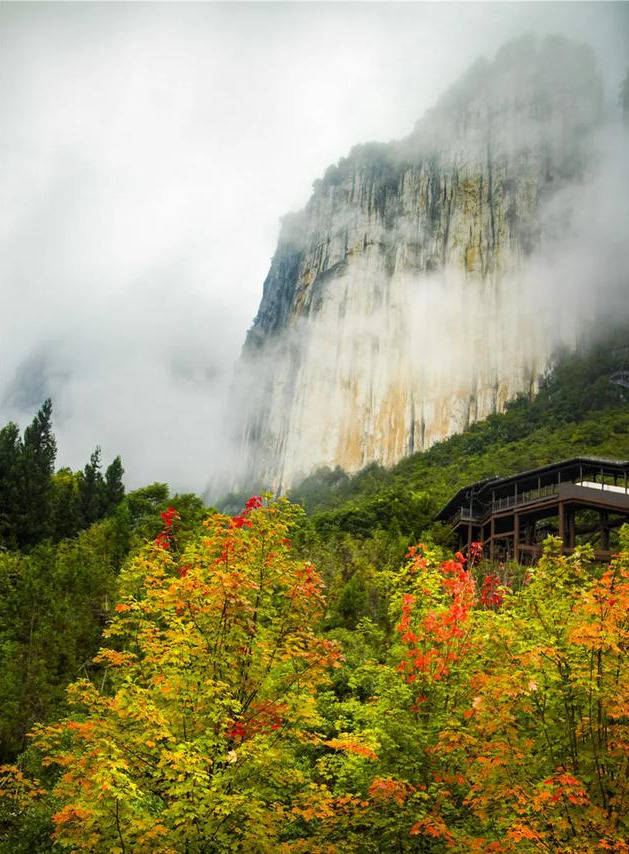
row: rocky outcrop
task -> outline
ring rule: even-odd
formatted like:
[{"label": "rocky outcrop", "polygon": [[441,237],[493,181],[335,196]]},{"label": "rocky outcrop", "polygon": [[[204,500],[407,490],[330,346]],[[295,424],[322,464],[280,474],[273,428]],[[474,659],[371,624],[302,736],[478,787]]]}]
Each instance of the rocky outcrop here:
[{"label": "rocky outcrop", "polygon": [[531,261],[566,223],[545,215],[547,203],[562,188],[579,179],[586,162],[589,133],[600,121],[601,87],[590,51],[557,38],[539,43],[527,38],[502,48],[493,63],[480,62],[425,115],[408,138],[397,143],[360,145],[315,183],[313,194],[304,211],[285,218],[257,316],[247,338],[239,370],[246,478],[283,490],[318,466],[327,465],[354,471],[374,460],[388,465],[500,409],[519,392],[533,393],[553,350],[552,320],[541,293],[531,283]]}]

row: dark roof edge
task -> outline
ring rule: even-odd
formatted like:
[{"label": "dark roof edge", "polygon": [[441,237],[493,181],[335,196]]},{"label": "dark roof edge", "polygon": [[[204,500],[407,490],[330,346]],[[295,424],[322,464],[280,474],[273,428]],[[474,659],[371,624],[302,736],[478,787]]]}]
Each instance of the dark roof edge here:
[{"label": "dark roof edge", "polygon": [[441,509],[434,519],[438,520],[443,517],[452,504],[457,504],[460,496],[472,489],[479,489],[491,483],[498,486],[542,473],[574,466],[580,464],[610,466],[622,469],[629,468],[629,460],[612,460],[603,458],[584,456],[580,456],[564,460],[502,477],[498,475],[485,478],[468,484],[458,490]]}]

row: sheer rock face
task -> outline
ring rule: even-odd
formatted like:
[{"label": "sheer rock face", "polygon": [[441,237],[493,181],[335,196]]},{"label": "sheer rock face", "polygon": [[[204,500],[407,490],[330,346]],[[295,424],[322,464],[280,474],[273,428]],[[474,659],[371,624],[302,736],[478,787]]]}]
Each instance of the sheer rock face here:
[{"label": "sheer rock face", "polygon": [[358,146],[319,180],[304,211],[285,218],[257,316],[247,338],[238,374],[244,413],[245,478],[282,490],[321,465],[337,466],[352,472],[375,460],[387,466],[503,408],[507,400],[522,392],[532,393],[553,352],[551,305],[526,271],[546,242],[554,240],[563,223],[544,216],[545,205],[562,188],[579,179],[585,163],[588,134],[600,121],[601,89],[590,52],[557,38],[538,44],[528,38],[504,47],[492,64],[480,62],[426,114],[409,137],[401,142]]}]

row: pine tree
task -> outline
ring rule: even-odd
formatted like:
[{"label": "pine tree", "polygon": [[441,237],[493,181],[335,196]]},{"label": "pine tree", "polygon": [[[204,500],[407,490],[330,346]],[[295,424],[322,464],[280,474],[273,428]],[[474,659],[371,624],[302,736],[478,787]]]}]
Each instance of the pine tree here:
[{"label": "pine tree", "polygon": [[101,471],[101,451],[98,445],[90,457],[90,461],[85,466],[79,480],[79,491],[81,514],[85,525],[89,525],[102,517],[105,499],[105,483]]},{"label": "pine tree", "polygon": [[57,447],[52,428],[52,401],[48,399],[44,402],[31,424],[25,429],[20,458],[19,500],[18,504],[17,537],[19,545],[32,545],[44,538],[50,533],[50,498]]},{"label": "pine tree", "polygon": [[124,498],[125,490],[122,480],[124,472],[120,456],[117,456],[107,468],[105,474],[105,513],[111,513]]},{"label": "pine tree", "polygon": [[22,445],[18,426],[10,421],[0,432],[0,546],[11,547],[16,544],[16,511],[19,501],[18,489],[19,479],[19,468],[22,449]]}]

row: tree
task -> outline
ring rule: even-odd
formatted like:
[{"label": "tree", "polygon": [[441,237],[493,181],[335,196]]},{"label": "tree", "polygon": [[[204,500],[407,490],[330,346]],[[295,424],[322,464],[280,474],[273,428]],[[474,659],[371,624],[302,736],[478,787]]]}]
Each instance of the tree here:
[{"label": "tree", "polygon": [[105,472],[105,513],[111,513],[120,503],[124,497],[125,491],[124,485],[122,479],[124,472],[120,456],[116,456]]},{"label": "tree", "polygon": [[50,504],[51,482],[57,450],[55,438],[52,431],[52,400],[46,399],[30,425],[25,429],[20,458],[20,488],[19,517],[17,521],[17,537],[20,545],[32,545],[42,539],[50,533]]},{"label": "tree", "polygon": [[313,629],[323,610],[323,583],[312,565],[293,558],[289,536],[301,512],[283,500],[263,500],[255,496],[236,518],[215,514],[181,555],[172,532],[178,517],[173,507],[163,512],[164,529],[123,572],[116,616],[106,633],[110,646],[101,650],[96,660],[108,668],[109,682],[101,688],[84,679],[71,685],[69,695],[76,712],[60,723],[37,728],[36,743],[64,772],[53,792],[61,806],[54,817],[57,841],[73,850],[218,852],[229,851],[276,851],[293,793],[304,786],[303,750],[317,738],[314,692],[340,658],[336,644],[318,637]]},{"label": "tree", "polygon": [[[294,806],[304,820],[301,838],[284,850],[305,852],[335,850],[364,854],[386,851],[434,854],[474,852],[513,854],[628,852],[629,827],[627,815],[629,743],[629,527],[625,525],[621,553],[608,567],[591,568],[587,548],[569,557],[562,555],[560,541],[548,539],[544,556],[516,592],[495,586],[493,574],[482,575],[463,554],[439,564],[434,552],[412,549],[407,563],[388,580],[398,639],[383,653],[366,640],[374,628],[364,625],[345,636],[349,675],[341,672],[337,691],[324,693],[320,699],[326,728],[339,733],[325,743],[339,747],[339,756],[322,756],[317,763],[317,779],[326,783],[299,794]],[[367,740],[370,753],[356,749]]]},{"label": "tree", "polygon": [[39,470],[49,475],[53,472],[57,449],[56,442],[52,429],[52,402],[49,397],[43,404],[31,423],[24,431],[23,447],[25,454],[30,454],[37,463]]},{"label": "tree", "polygon": [[79,491],[82,519],[87,526],[102,517],[105,500],[105,482],[101,473],[101,448],[97,446],[84,468],[79,481]]},{"label": "tree", "polygon": [[565,558],[558,538],[547,542],[545,554],[526,585],[499,615],[486,612],[478,621],[474,667],[469,677],[470,703],[464,714],[467,722],[441,734],[441,748],[446,762],[459,761],[466,801],[483,832],[476,835],[495,843],[497,851],[535,852],[539,851],[628,852],[629,824],[627,814],[629,745],[627,719],[629,705],[629,529],[625,526],[622,553],[599,573],[589,573],[589,550]]},{"label": "tree", "polygon": [[69,468],[65,467],[54,474],[52,480],[51,503],[51,525],[54,541],[74,536],[82,527],[81,503],[79,491],[80,475],[72,472]]},{"label": "tree", "polygon": [[10,421],[0,432],[0,544],[7,546],[15,546],[17,537],[16,512],[20,498],[19,487],[19,471],[22,445],[18,426]]},{"label": "tree", "polygon": [[50,537],[56,540],[77,535],[80,530],[114,511],[124,497],[123,470],[120,457],[116,457],[108,468],[104,479],[101,473],[100,448],[96,448],[83,472],[75,474],[66,467],[55,474],[56,441],[52,431],[52,404],[49,398],[44,403],[22,437],[18,426],[10,421],[0,432],[0,548],[30,548]]},{"label": "tree", "polygon": [[0,765],[0,854],[32,854],[52,851],[50,809],[45,797],[46,793],[39,781],[28,776],[19,767],[12,765]]},{"label": "tree", "polygon": [[[36,721],[46,722],[67,714],[66,687],[80,673],[101,681],[104,668],[91,662],[102,643],[102,631],[109,621],[116,596],[120,568],[130,552],[136,553],[160,528],[159,510],[167,510],[166,487],[160,486],[130,493],[112,515],[77,533],[77,518],[72,516],[72,504],[78,501],[76,488],[77,474],[63,468],[53,478],[53,506],[58,534],[68,525],[67,537],[58,541],[41,543],[24,552],[0,549],[0,735],[0,764],[15,761],[26,745],[26,734]],[[207,515],[196,495],[175,496],[170,500],[183,517],[176,522],[177,545],[182,547],[197,534],[202,521]],[[154,500],[146,499],[149,492]]]},{"label": "tree", "polygon": [[48,542],[34,546],[26,554],[15,551],[0,553],[0,725],[0,763],[13,760],[26,745],[26,735],[35,721],[50,720],[66,711],[65,687],[80,672],[89,672],[92,659],[99,647],[101,633],[109,617],[110,604],[115,595],[117,570],[114,520],[106,520],[73,538],[55,544]]},{"label": "tree", "polygon": [[[629,525],[621,531],[621,550],[610,566],[592,566],[587,546],[566,557],[558,540],[547,539],[543,558],[508,589],[475,550],[446,559],[437,547],[414,546],[399,570],[369,568],[363,576],[388,606],[388,618],[377,624],[379,610],[350,609],[350,619],[339,620],[324,638],[316,632],[324,605],[321,578],[308,561],[296,560],[292,548],[300,511],[287,502],[252,499],[236,517],[214,514],[195,535],[185,529],[174,506],[163,506],[161,531],[122,571],[116,616],[106,632],[107,645],[93,660],[99,672],[70,686],[71,714],[56,724],[37,727],[35,742],[47,763],[61,771],[46,803],[55,803],[55,842],[75,851],[218,853],[236,851],[287,854],[467,854],[535,854],[563,852],[627,854],[629,782]],[[22,827],[42,828],[29,806],[36,781],[25,782],[20,767],[6,770],[6,791],[13,792],[6,814],[10,832],[19,836]],[[49,649],[42,642],[56,632],[34,630],[23,620],[20,649],[30,668],[31,695],[38,701],[46,686],[36,670]],[[13,554],[1,555],[7,593],[0,602],[13,613],[12,584],[26,575]],[[8,668],[0,709],[8,705],[26,667]],[[78,564],[64,560],[68,579],[81,578],[90,590],[93,570],[78,574]],[[165,492],[157,484],[137,496],[139,504],[159,502]],[[28,593],[41,606],[52,597],[31,582]],[[114,537],[116,518],[100,524]],[[0,645],[15,660],[10,637]]]}]

